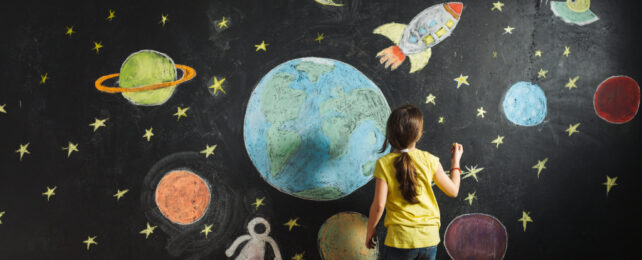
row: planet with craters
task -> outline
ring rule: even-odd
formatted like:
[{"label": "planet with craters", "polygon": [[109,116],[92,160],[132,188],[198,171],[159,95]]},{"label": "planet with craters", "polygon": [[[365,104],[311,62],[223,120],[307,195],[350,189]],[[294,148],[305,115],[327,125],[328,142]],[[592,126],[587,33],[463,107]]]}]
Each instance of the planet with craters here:
[{"label": "planet with craters", "polygon": [[348,195],[371,180],[376,160],[384,154],[378,152],[385,140],[385,124],[390,113],[390,109],[382,92],[372,81],[357,69],[340,61],[324,58],[308,57],[288,61],[277,66],[263,76],[249,98],[244,121],[244,138],[246,150],[255,167],[267,183],[281,191],[296,197],[311,200],[334,200]]},{"label": "planet with craters", "polygon": [[542,89],[538,85],[528,82],[521,81],[516,83],[511,86],[504,96],[501,106],[505,115],[508,120],[517,125],[524,126],[534,126],[542,123],[546,116],[547,112],[547,99]]},{"label": "planet with craters", "polygon": [[362,214],[354,212],[341,212],[332,216],[325,221],[320,228],[318,234],[318,246],[321,259],[326,260],[377,260],[377,248],[373,249],[366,248],[365,241],[367,230],[368,218]]}]

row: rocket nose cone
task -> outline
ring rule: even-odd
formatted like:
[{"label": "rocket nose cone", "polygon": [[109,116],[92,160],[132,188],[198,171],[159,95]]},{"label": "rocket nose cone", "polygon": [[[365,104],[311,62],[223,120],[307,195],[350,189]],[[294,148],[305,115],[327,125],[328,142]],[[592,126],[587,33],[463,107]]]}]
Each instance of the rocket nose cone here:
[{"label": "rocket nose cone", "polygon": [[452,2],[448,3],[448,5],[453,11],[459,15],[461,15],[461,14],[463,7],[463,3],[459,2]]}]

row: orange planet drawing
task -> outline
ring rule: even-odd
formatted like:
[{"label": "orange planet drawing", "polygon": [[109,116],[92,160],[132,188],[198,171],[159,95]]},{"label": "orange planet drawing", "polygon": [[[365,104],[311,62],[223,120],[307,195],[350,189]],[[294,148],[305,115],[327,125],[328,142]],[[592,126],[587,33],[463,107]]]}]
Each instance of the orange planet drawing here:
[{"label": "orange planet drawing", "polygon": [[175,223],[185,225],[194,223],[203,216],[210,202],[211,197],[209,188],[205,181],[196,174],[185,170],[174,170],[165,175],[158,184],[155,193],[155,201],[160,211],[166,218]]}]

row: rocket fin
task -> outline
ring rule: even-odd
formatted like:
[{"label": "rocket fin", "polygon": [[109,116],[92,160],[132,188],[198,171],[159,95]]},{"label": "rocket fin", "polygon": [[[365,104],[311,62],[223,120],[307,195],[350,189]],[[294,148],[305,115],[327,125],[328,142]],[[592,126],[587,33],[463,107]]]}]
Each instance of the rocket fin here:
[{"label": "rocket fin", "polygon": [[398,45],[402,37],[403,33],[407,26],[408,25],[397,23],[391,22],[393,23],[388,23],[380,26],[376,28],[373,32],[375,34],[379,34],[384,36],[391,40],[394,44]]},{"label": "rocket fin", "polygon": [[410,72],[408,73],[413,73],[422,69],[427,65],[431,56],[431,48],[426,49],[428,50],[419,53],[408,55],[410,62]]}]

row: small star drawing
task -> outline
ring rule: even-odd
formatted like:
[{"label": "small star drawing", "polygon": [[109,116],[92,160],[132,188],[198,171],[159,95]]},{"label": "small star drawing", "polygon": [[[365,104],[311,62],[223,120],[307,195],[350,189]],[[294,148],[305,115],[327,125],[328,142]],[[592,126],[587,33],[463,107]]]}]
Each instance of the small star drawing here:
[{"label": "small star drawing", "polygon": [[444,124],[445,122],[445,118],[442,116],[441,115],[438,119],[438,123],[440,124]]},{"label": "small star drawing", "polygon": [[48,74],[48,73],[43,74],[45,75],[41,74],[40,77],[41,77],[40,84],[45,84],[47,79],[49,79]]},{"label": "small star drawing", "polygon": [[466,174],[462,177],[462,180],[467,178],[469,177],[473,177],[478,183],[478,179],[477,174],[478,173],[484,170],[484,168],[478,168],[478,166],[476,165],[471,167],[467,166],[465,167],[466,171],[466,172],[462,174]]},{"label": "small star drawing", "polygon": [[75,26],[68,27],[70,26],[66,26],[66,31],[65,35],[68,35],[71,39],[72,34],[76,33],[77,32],[73,30],[73,27]]},{"label": "small star drawing", "polygon": [[502,12],[502,8],[504,5],[505,4],[499,1],[498,1],[494,3],[493,4],[492,2],[493,6],[491,9],[491,11],[492,11],[496,9],[500,11],[501,12]]},{"label": "small star drawing", "polygon": [[47,191],[42,193],[42,195],[47,197],[47,201],[49,201],[51,196],[55,195],[55,192],[54,191],[56,190],[57,186],[52,187],[54,188],[49,188],[47,185]]},{"label": "small star drawing", "polygon": [[152,234],[154,230],[157,226],[150,226],[149,222],[146,223],[146,228],[139,232],[139,234],[144,234],[146,235],[146,239],[148,238],[150,234]]},{"label": "small star drawing", "polygon": [[546,167],[545,165],[548,160],[548,158],[546,158],[542,160],[538,160],[537,164],[531,167],[534,169],[537,169],[537,176],[539,179],[540,174],[543,169],[546,169]]},{"label": "small star drawing", "polygon": [[2,217],[5,213],[5,211],[1,211],[0,214],[0,224],[2,224],[2,220],[1,219]]},{"label": "small star drawing", "polygon": [[468,196],[464,199],[469,201],[469,205],[472,205],[473,201],[473,200],[477,198],[475,195],[476,192],[472,192],[474,193],[468,193]]},{"label": "small star drawing", "polygon": [[69,158],[72,152],[79,152],[78,148],[78,144],[73,144],[70,140],[67,147],[62,147],[62,150],[65,151],[66,149],[67,153],[67,158]]},{"label": "small star drawing", "polygon": [[574,124],[569,124],[569,127],[564,131],[569,133],[569,137],[573,134],[578,132],[580,131],[576,129],[579,127],[580,123],[575,123],[577,124],[572,125]]},{"label": "small star drawing", "polygon": [[258,50],[263,50],[265,52],[266,50],[267,52],[266,47],[270,45],[268,44],[266,44],[265,41],[263,41],[259,44],[254,45],[256,48],[256,52],[260,51]]},{"label": "small star drawing", "polygon": [[523,212],[522,217],[517,221],[519,221],[523,223],[523,229],[525,233],[525,231],[527,226],[527,222],[533,222],[532,218],[529,216],[530,212],[528,213],[524,211]]},{"label": "small star drawing", "polygon": [[435,97],[432,93],[428,93],[430,94],[426,97],[426,102],[425,102],[426,104],[431,103],[434,105],[436,105],[435,101],[436,99],[436,95]]},{"label": "small star drawing", "polygon": [[93,131],[96,132],[96,130],[100,128],[101,127],[105,127],[105,121],[109,120],[107,119],[109,118],[101,119],[95,118],[95,119],[94,123],[89,124],[89,126],[93,127]]},{"label": "small star drawing", "polygon": [[317,33],[317,36],[315,40],[316,41],[317,41],[320,45],[322,41],[325,37],[324,33]]},{"label": "small star drawing", "polygon": [[217,25],[219,29],[222,28],[228,28],[228,21],[224,15],[221,19],[221,21],[217,23]]},{"label": "small star drawing", "polygon": [[216,149],[217,145],[210,146],[207,144],[206,143],[206,148],[203,150],[199,152],[206,155],[205,156],[207,159],[209,156],[214,154],[214,150]]},{"label": "small star drawing", "polygon": [[503,140],[504,136],[499,136],[498,134],[498,137],[492,141],[491,142],[491,143],[496,144],[496,148],[498,148],[500,144],[503,144]]},{"label": "small star drawing", "polygon": [[118,201],[130,190],[126,189],[124,190],[117,189],[117,192],[112,196],[115,197]]},{"label": "small star drawing", "polygon": [[498,53],[496,52],[498,51],[493,51],[492,56],[494,57],[492,58],[497,58]]},{"label": "small star drawing", "polygon": [[7,111],[5,109],[6,104],[2,104],[1,106],[0,104],[0,113],[5,113],[6,115]]},{"label": "small star drawing", "polygon": [[143,138],[146,138],[148,142],[149,142],[152,136],[154,136],[153,129],[151,126],[150,128],[145,130],[145,135],[144,133]]},{"label": "small star drawing", "polygon": [[573,78],[569,78],[569,82],[564,86],[570,90],[574,89],[572,88],[577,88],[576,83],[576,82],[579,78],[579,76],[577,76]]},{"label": "small star drawing", "polygon": [[204,233],[205,235],[206,240],[208,235],[211,231],[212,233],[212,228],[213,224],[208,224],[210,225],[204,224],[204,228],[202,229],[200,233]]},{"label": "small star drawing", "polygon": [[251,204],[251,205],[255,206],[255,210],[258,210],[259,207],[264,205],[264,203],[265,197],[261,197],[263,198],[256,198],[255,202]]},{"label": "small star drawing", "polygon": [[19,158],[21,162],[24,154],[29,154],[31,153],[27,149],[30,143],[25,143],[27,144],[20,144],[20,147],[15,152],[20,154]]},{"label": "small star drawing", "polygon": [[477,117],[479,117],[484,118],[486,113],[488,112],[486,111],[485,111],[483,107],[481,107],[477,109]]},{"label": "small star drawing", "polygon": [[93,237],[88,236],[87,240],[84,240],[83,243],[87,245],[87,250],[89,250],[91,245],[94,244],[94,245],[98,245],[98,241],[97,243],[95,240],[97,236],[93,236]]},{"label": "small star drawing", "polygon": [[306,252],[301,252],[303,253],[299,253],[295,254],[292,258],[291,256],[291,260],[301,260],[305,259],[303,257],[305,253]]},{"label": "small star drawing", "polygon": [[220,80],[216,77],[213,78],[214,83],[211,86],[207,87],[213,90],[213,94],[216,95],[219,90],[225,94],[227,94],[226,93],[222,86],[223,82],[225,82],[226,78],[223,78]]},{"label": "small star drawing", "polygon": [[94,46],[92,49],[93,50],[97,51],[96,52],[96,54],[99,54],[100,49],[103,48],[102,42],[94,42],[96,41],[93,42]]},{"label": "small star drawing", "polygon": [[607,190],[606,191],[607,198],[612,187],[617,185],[616,181],[618,177],[615,177],[611,178],[608,176],[606,176],[607,178],[606,182],[603,183],[603,185],[605,185]]},{"label": "small star drawing", "polygon": [[534,56],[537,57],[542,57],[542,51],[540,50],[536,50]]},{"label": "small star drawing", "polygon": [[191,108],[189,107],[184,108],[178,107],[177,108],[177,112],[173,114],[173,115],[177,117],[177,122],[181,117],[187,117],[187,116],[186,112]]},{"label": "small star drawing", "polygon": [[115,11],[114,11],[110,9],[109,9],[108,13],[109,13],[107,18],[105,19],[111,22],[113,19],[114,17],[115,19]]},{"label": "small star drawing", "polygon": [[298,217],[294,219],[288,219],[290,220],[282,225],[287,226],[288,226],[288,230],[291,231],[293,227],[296,227],[301,226],[296,222],[300,219]]},{"label": "small star drawing", "polygon": [[547,70],[543,70],[541,67],[538,73],[538,78],[546,78],[546,73],[549,71]]},{"label": "small star drawing", "polygon": [[453,80],[457,82],[457,88],[458,88],[463,84],[467,85],[471,86],[470,85],[467,80],[468,78],[468,76],[464,76],[461,74],[459,74],[461,75]]},{"label": "small star drawing", "polygon": [[512,31],[516,28],[509,26],[508,26],[504,28],[504,34],[512,34]]},{"label": "small star drawing", "polygon": [[570,53],[570,48],[569,46],[565,46],[565,51],[564,49],[563,56],[564,56],[568,58],[568,57]]},{"label": "small star drawing", "polygon": [[169,21],[168,16],[167,14],[161,14],[161,20],[158,22],[164,27],[166,23],[167,22]]}]

